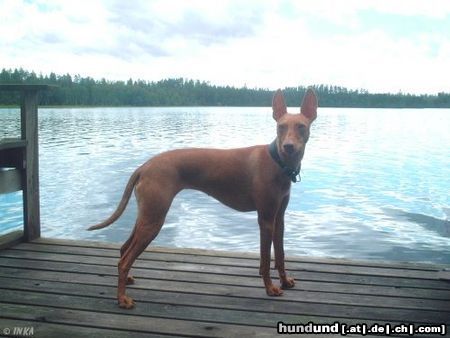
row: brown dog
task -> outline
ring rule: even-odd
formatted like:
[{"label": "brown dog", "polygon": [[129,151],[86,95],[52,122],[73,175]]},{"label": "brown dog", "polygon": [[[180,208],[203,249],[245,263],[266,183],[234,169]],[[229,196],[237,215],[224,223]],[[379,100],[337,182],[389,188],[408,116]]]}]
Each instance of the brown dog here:
[{"label": "brown dog", "polygon": [[[311,124],[317,116],[317,99],[315,94],[310,88],[306,93],[302,103],[300,114],[288,114],[283,94],[279,89],[273,97],[273,117],[277,123],[277,139],[270,145],[260,145],[251,147],[225,150],[219,149],[188,149],[168,151],[154,157],[138,168],[132,175],[128,182],[119,205],[114,213],[105,221],[88,229],[90,230],[101,229],[116,221],[123,212],[134,188],[138,207],[138,214],[135,226],[131,235],[121,248],[118,269],[118,298],[119,306],[126,309],[134,307],[134,300],[126,295],[126,285],[133,283],[133,278],[127,274],[135,260],[159,233],[173,199],[177,193],[183,189],[196,189],[204,192],[230,207],[240,211],[257,211],[260,234],[260,274],[263,279],[266,291],[269,296],[279,296],[283,293],[282,289],[294,287],[294,279],[286,276],[284,262],[283,234],[284,230],[284,214],[289,201],[291,181],[296,182],[309,134]],[[281,283],[281,288],[273,284],[270,275],[271,246],[273,241],[275,256],[275,266],[278,270]]]}]

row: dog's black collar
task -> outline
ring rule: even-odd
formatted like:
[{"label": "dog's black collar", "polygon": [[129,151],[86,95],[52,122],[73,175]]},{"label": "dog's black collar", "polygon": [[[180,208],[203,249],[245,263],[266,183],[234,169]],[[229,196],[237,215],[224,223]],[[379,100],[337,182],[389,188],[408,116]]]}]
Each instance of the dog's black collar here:
[{"label": "dog's black collar", "polygon": [[293,183],[299,182],[301,179],[299,175],[300,173],[300,165],[295,169],[293,169],[287,166],[280,157],[277,149],[277,145],[276,138],[269,146],[269,152],[272,158],[280,167],[286,175],[290,178]]}]

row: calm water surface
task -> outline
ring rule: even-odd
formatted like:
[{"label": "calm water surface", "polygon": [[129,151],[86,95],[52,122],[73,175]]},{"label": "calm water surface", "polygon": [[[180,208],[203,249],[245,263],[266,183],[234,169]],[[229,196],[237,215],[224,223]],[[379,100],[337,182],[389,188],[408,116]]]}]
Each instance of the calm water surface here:
[{"label": "calm water surface", "polygon": [[[380,259],[450,263],[450,110],[344,109],[320,108],[306,152],[302,167],[302,183],[293,184],[290,203],[286,215],[285,246],[287,254],[366,259]],[[50,237],[124,242],[134,225],[136,206],[133,197],[123,216],[109,228],[94,232],[84,231],[88,226],[103,220],[114,211],[129,177],[135,168],[152,156],[164,150],[186,147],[212,147],[229,148],[269,143],[274,139],[275,125],[269,108],[117,108],[39,109],[40,168],[42,235]],[[259,234],[255,213],[240,213],[223,206],[208,196],[196,191],[183,191],[175,199],[162,231],[153,243],[157,245],[257,252],[259,248]],[[0,195],[0,233],[21,225],[21,193]],[[19,136],[19,113],[17,109],[0,109],[0,138]]]}]

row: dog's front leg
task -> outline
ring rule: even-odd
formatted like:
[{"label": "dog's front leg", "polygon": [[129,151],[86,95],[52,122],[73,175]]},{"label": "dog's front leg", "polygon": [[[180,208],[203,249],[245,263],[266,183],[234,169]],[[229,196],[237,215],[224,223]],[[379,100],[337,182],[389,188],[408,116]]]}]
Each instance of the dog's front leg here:
[{"label": "dog's front leg", "polygon": [[270,275],[270,268],[272,237],[274,228],[275,218],[275,214],[258,212],[258,221],[260,229],[260,268],[259,272],[263,279],[267,295],[272,296],[280,296],[284,293],[281,289],[273,284]]},{"label": "dog's front leg", "polygon": [[275,257],[275,268],[278,270],[282,289],[292,288],[295,284],[294,279],[286,276],[285,268],[283,239],[284,237],[284,216],[289,200],[289,196],[285,197],[279,210],[276,217],[276,221],[273,236],[274,249]]}]

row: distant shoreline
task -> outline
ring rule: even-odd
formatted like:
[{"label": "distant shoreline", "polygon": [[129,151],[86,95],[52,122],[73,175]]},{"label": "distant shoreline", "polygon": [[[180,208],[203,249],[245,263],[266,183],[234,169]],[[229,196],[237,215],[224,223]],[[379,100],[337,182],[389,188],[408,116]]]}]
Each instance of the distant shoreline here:
[{"label": "distant shoreline", "polygon": [[[273,109],[269,106],[245,106],[239,105],[233,106],[207,105],[203,106],[199,105],[165,105],[151,106],[147,105],[143,106],[117,105],[118,106],[106,105],[81,105],[77,106],[73,105],[39,105],[39,109],[75,109],[98,108],[206,108],[210,107],[215,108],[262,108]],[[324,105],[318,107],[321,108],[349,109],[450,109],[450,105],[449,107],[397,107],[393,106],[387,107],[358,107],[354,106],[348,107],[342,106],[338,107],[332,106],[322,106]],[[0,104],[0,109],[20,109],[20,105],[4,105]],[[292,108],[296,108],[295,106],[291,106]]]},{"label": "distant shoreline", "polygon": [[[255,88],[224,86],[216,86],[204,81],[180,78],[166,79],[155,82],[151,82],[142,80],[112,81],[104,79],[98,80],[77,75],[73,77],[69,74],[59,75],[52,73],[48,75],[37,74],[21,69],[9,70],[3,69],[0,74],[0,84],[50,84],[52,88],[39,93],[39,106],[44,107],[74,108],[79,107],[270,107],[274,90],[265,88]],[[428,94],[388,93],[370,93],[364,89],[350,89],[339,86],[320,84],[309,86],[317,92],[320,107],[353,108],[450,108],[450,93],[443,92],[432,95]],[[309,87],[302,85],[282,89],[288,106],[298,107],[302,96]],[[15,93],[0,91],[0,106],[13,106],[19,102],[19,94]]]},{"label": "distant shoreline", "polygon": [[[206,108],[210,107],[219,108],[221,107],[226,108],[264,108],[271,109],[271,106],[248,106],[236,105],[232,106],[214,105],[203,105],[205,106],[197,105],[157,105],[153,106],[149,105],[140,106],[122,105],[77,105],[79,106],[71,105],[39,105],[39,109],[73,109],[96,108],[195,108],[197,107],[202,108]],[[319,108],[325,108],[348,109],[450,109],[450,107],[394,107],[396,106],[388,107],[375,107],[343,106],[335,107],[337,106],[319,106]],[[20,105],[0,105],[0,109],[20,109]]]}]

